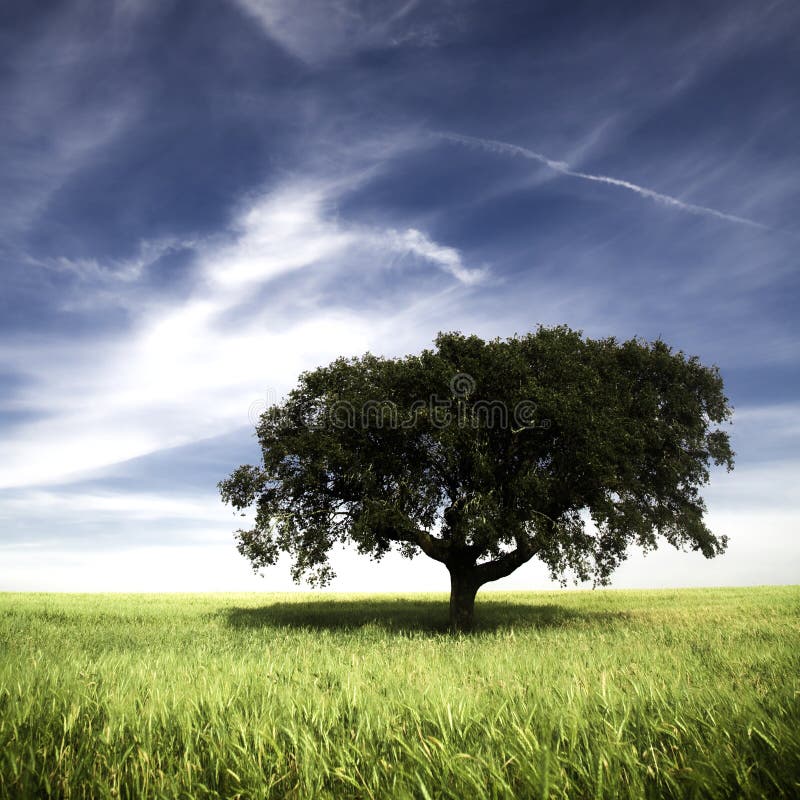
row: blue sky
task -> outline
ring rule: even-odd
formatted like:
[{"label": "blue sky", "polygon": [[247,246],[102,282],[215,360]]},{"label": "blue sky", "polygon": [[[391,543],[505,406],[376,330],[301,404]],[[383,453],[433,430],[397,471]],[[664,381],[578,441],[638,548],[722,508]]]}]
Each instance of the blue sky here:
[{"label": "blue sky", "polygon": [[[380,2],[260,0],[10,2],[0,14],[0,589],[263,590],[292,588],[284,564],[257,579],[234,549],[235,518],[219,501],[215,483],[240,463],[258,459],[251,422],[258,410],[290,389],[299,373],[342,354],[405,354],[429,345],[438,330],[460,330],[494,338],[562,322],[594,335],[658,337],[721,368],[735,412],[732,435],[738,468],[715,476],[706,492],[712,529],[730,535],[729,553],[715,560],[673,552],[632,556],[617,574],[617,587],[797,582],[800,569],[799,345],[800,143],[800,9],[795,2],[560,3],[438,1]],[[444,589],[446,576],[437,564],[388,558],[378,566],[345,552],[336,555],[337,589]],[[544,569],[532,563],[495,588],[548,588]]]}]

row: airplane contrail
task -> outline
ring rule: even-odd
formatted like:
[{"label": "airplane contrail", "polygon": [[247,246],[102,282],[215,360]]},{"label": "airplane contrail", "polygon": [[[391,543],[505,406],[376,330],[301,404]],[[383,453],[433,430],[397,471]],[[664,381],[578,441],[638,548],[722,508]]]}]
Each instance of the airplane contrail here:
[{"label": "airplane contrail", "polygon": [[439,138],[467,145],[477,146],[492,152],[517,156],[537,161],[560,174],[584,180],[616,186],[630,191],[659,203],[693,214],[712,217],[764,230],[770,230],[769,226],[750,219],[723,212],[713,208],[688,203],[679,199],[636,184],[628,181],[608,176],[587,173],[572,169],[567,162],[550,159],[542,154],[524,147],[501,141],[486,139],[448,132],[437,132],[433,134]]}]

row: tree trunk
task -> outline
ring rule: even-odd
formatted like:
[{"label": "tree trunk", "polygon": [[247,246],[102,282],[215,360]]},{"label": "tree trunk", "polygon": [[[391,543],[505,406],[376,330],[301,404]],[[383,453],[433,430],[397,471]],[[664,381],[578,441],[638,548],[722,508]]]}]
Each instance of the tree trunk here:
[{"label": "tree trunk", "polygon": [[450,568],[451,588],[449,612],[450,630],[454,633],[471,631],[473,624],[475,598],[480,585],[474,576],[470,572]]}]

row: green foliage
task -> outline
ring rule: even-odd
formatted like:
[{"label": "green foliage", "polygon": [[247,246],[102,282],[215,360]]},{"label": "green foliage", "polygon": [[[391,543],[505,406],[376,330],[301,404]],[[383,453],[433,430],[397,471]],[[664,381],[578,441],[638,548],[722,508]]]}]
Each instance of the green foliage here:
[{"label": "green foliage", "polygon": [[469,638],[446,635],[447,603],[443,596],[173,595],[0,595],[0,799],[56,797],[87,798],[476,798],[794,798],[800,789],[800,587],[632,592],[487,593],[478,630]]},{"label": "green foliage", "polygon": [[422,552],[464,577],[470,594],[485,582],[503,577],[534,556],[543,560],[555,575],[605,583],[632,544],[654,549],[660,536],[676,547],[689,547],[711,558],[725,549],[725,536],[715,536],[703,522],[705,506],[698,490],[708,481],[711,463],[732,468],[733,458],[727,433],[716,427],[731,416],[719,371],[660,342],[592,340],[564,326],[509,339],[488,341],[456,333],[439,334],[434,349],[396,360],[367,354],[304,373],[285,402],[266,411],[257,427],[263,464],[241,467],[219,485],[223,499],[239,511],[255,506],[255,525],[237,533],[239,550],[259,569],[275,563],[281,551],[292,554],[294,579],[324,584],[333,576],[327,558],[334,543],[354,543],[361,552],[378,559],[394,546],[410,557]]}]

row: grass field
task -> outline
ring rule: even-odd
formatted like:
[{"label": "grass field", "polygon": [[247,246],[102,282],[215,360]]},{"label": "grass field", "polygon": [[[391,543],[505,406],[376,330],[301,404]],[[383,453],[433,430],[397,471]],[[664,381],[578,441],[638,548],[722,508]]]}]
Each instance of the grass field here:
[{"label": "grass field", "polygon": [[477,633],[455,638],[444,632],[448,607],[444,596],[292,595],[78,595],[0,594],[0,797],[269,797],[462,798],[800,797],[800,586],[740,589],[479,594]]}]

